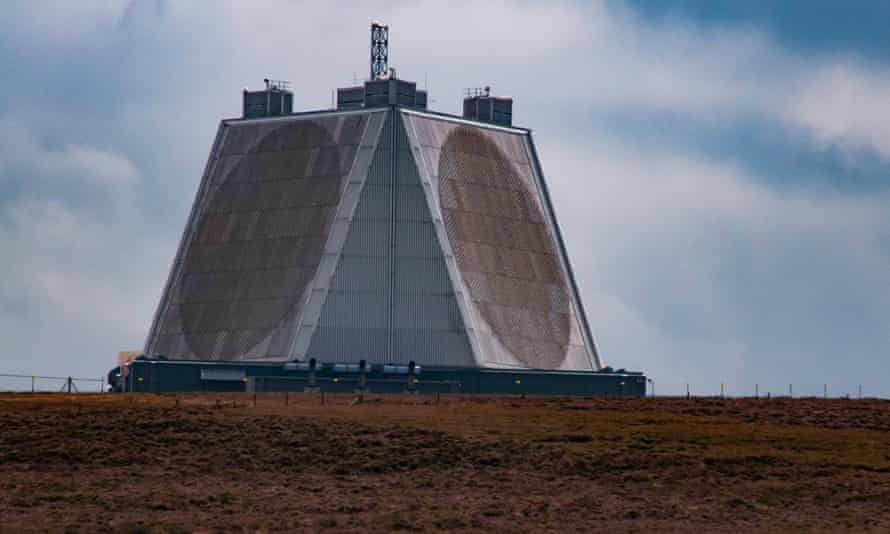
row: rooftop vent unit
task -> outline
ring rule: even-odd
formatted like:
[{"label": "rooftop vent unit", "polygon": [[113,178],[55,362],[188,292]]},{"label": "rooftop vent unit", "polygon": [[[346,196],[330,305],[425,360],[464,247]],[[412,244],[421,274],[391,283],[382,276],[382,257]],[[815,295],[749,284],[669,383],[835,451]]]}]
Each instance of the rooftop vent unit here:
[{"label": "rooftop vent unit", "polygon": [[398,79],[393,76],[388,78],[366,81],[363,86],[341,88],[337,89],[337,109],[342,110],[383,107],[393,105],[426,109],[427,105],[427,95],[426,91],[416,89],[416,83]]},{"label": "rooftop vent unit", "polygon": [[491,96],[490,91],[490,87],[486,86],[485,88],[467,89],[463,103],[463,117],[467,119],[492,123],[504,126],[512,126],[512,106],[513,102],[512,98]]},{"label": "rooftop vent unit", "polygon": [[265,81],[265,89],[260,91],[250,91],[246,89],[243,92],[243,118],[255,118],[277,116],[291,114],[293,110],[293,94],[289,86],[289,82],[267,79]]}]

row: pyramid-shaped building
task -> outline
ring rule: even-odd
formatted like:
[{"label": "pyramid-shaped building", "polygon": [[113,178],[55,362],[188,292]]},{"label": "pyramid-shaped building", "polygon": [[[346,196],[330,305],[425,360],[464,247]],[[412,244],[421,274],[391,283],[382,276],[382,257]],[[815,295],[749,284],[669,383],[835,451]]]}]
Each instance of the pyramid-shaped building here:
[{"label": "pyramid-shaped building", "polygon": [[244,117],[221,122],[176,257],[146,342],[145,359],[153,361],[223,363],[234,365],[319,362],[317,366],[361,363],[369,369],[409,365],[428,369],[531,370],[600,372],[603,367],[593,342],[529,130],[512,126],[512,101],[480,91],[465,98],[463,117],[427,111],[425,94],[412,83],[379,73],[361,86],[339,89],[336,109],[292,114],[293,95],[282,85],[267,80],[265,91],[244,92]]},{"label": "pyramid-shaped building", "polygon": [[536,159],[530,131],[442,116],[413,109],[386,107],[222,122],[145,351],[181,360],[309,360],[332,362],[416,363],[432,365],[594,370],[600,368]]}]

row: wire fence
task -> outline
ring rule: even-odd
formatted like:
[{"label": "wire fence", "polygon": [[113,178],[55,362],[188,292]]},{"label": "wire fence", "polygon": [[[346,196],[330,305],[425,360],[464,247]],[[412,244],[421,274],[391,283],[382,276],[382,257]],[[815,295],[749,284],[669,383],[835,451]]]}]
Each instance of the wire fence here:
[{"label": "wire fence", "polygon": [[0,391],[17,392],[54,392],[77,393],[93,393],[105,391],[105,377],[93,378],[62,376],[32,375],[20,374],[0,374]]},{"label": "wire fence", "polygon": [[689,398],[704,397],[734,398],[832,398],[854,399],[871,398],[885,398],[887,396],[869,389],[862,384],[847,384],[839,386],[828,383],[811,383],[807,382],[779,384],[775,383],[765,384],[760,383],[746,384],[732,384],[725,382],[717,382],[710,386],[706,385],[686,383],[684,390],[682,384],[672,383],[663,388],[668,391],[660,392],[656,390],[656,381],[648,377],[646,392],[646,396],[683,397]]},{"label": "wire fence", "polygon": [[[750,387],[731,387],[726,383],[719,383],[719,387],[709,388],[695,387],[690,384],[685,384],[685,391],[677,391],[677,384],[672,384],[663,391],[656,391],[656,380],[647,379],[646,396],[681,397],[693,398],[704,397],[735,398],[820,398],[883,398],[873,392],[864,390],[862,385],[844,388],[836,388],[829,384],[787,384],[777,387],[776,383],[770,387],[755,383]],[[106,377],[90,378],[82,377],[0,373],[0,392],[36,392],[93,393],[106,391]]]}]

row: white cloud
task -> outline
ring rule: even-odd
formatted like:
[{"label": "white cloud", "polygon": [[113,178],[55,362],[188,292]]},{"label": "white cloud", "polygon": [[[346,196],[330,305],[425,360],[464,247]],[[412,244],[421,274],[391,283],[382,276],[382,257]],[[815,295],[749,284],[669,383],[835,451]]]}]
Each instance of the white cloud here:
[{"label": "white cloud", "polygon": [[84,176],[103,181],[113,181],[117,180],[129,182],[133,182],[139,180],[139,173],[126,156],[101,150],[89,146],[67,145],[58,156],[57,161],[52,162],[59,167],[55,170],[59,173],[73,173],[80,176]]},{"label": "white cloud", "polygon": [[[689,381],[695,390],[714,393],[722,380],[751,386],[759,380],[765,388],[772,376],[774,390],[789,380],[818,382],[828,376],[851,389],[855,385],[854,369],[833,370],[835,355],[848,351],[860,362],[876,362],[890,345],[890,337],[880,333],[882,310],[890,299],[890,277],[879,239],[890,227],[890,191],[870,196],[839,196],[806,191],[790,194],[769,188],[732,165],[667,152],[656,147],[631,145],[602,132],[582,146],[543,140],[540,150],[598,345],[608,364],[640,367],[661,378],[664,391],[680,392]],[[849,326],[862,319],[862,329]]]},{"label": "white cloud", "polygon": [[853,60],[842,61],[838,60],[819,67],[812,75],[799,94],[792,99],[784,114],[787,119],[805,126],[812,131],[821,142],[828,144],[838,144],[852,148],[867,147],[875,150],[890,160],[890,103],[887,98],[890,93],[890,73],[885,69],[870,68]]},{"label": "white cloud", "polygon": [[0,214],[0,243],[5,259],[0,266],[0,332],[5,341],[3,367],[5,371],[96,375],[104,369],[117,350],[140,347],[158,297],[158,271],[168,265],[170,251],[175,250],[175,242],[153,239],[138,232],[138,221],[98,221],[88,214],[79,213],[54,200],[30,200],[24,199],[7,206]]},{"label": "white cloud", "polygon": [[27,124],[21,120],[4,119],[0,118],[0,176],[25,175],[32,179],[65,180],[75,182],[83,182],[104,186],[138,182],[140,178],[139,172],[127,156],[116,152],[71,142],[59,147],[50,147],[43,144],[33,130],[33,126]]},{"label": "white cloud", "polygon": [[118,22],[126,7],[126,3],[119,0],[79,0],[70,2],[66,1],[61,2],[46,0],[14,0],[4,4],[4,16],[0,21],[0,28],[6,34],[30,40],[32,44],[57,46],[75,40],[93,40]]}]

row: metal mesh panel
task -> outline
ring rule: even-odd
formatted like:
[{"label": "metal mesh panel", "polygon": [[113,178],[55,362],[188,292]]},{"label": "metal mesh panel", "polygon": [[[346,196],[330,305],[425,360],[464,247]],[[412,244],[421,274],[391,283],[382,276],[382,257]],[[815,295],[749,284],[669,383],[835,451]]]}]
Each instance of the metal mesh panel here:
[{"label": "metal mesh panel", "polygon": [[[416,121],[430,123],[419,130],[429,144],[442,139],[437,168],[438,188],[445,228],[473,302],[495,338],[522,364],[536,368],[557,368],[564,363],[570,343],[570,325],[573,319],[570,307],[570,291],[565,278],[555,267],[559,264],[558,249],[545,224],[546,220],[532,174],[518,136],[473,127],[448,125],[438,128],[429,121]],[[448,130],[443,136],[437,129]]]},{"label": "metal mesh panel", "polygon": [[207,188],[207,195],[199,209],[193,237],[187,232],[184,241],[188,243],[177,262],[177,274],[165,300],[168,304],[160,322],[157,339],[148,341],[154,352],[176,359],[227,359],[286,358],[305,291],[317,269],[348,170],[367,121],[366,114],[318,118],[236,123],[223,126],[228,129]]}]

